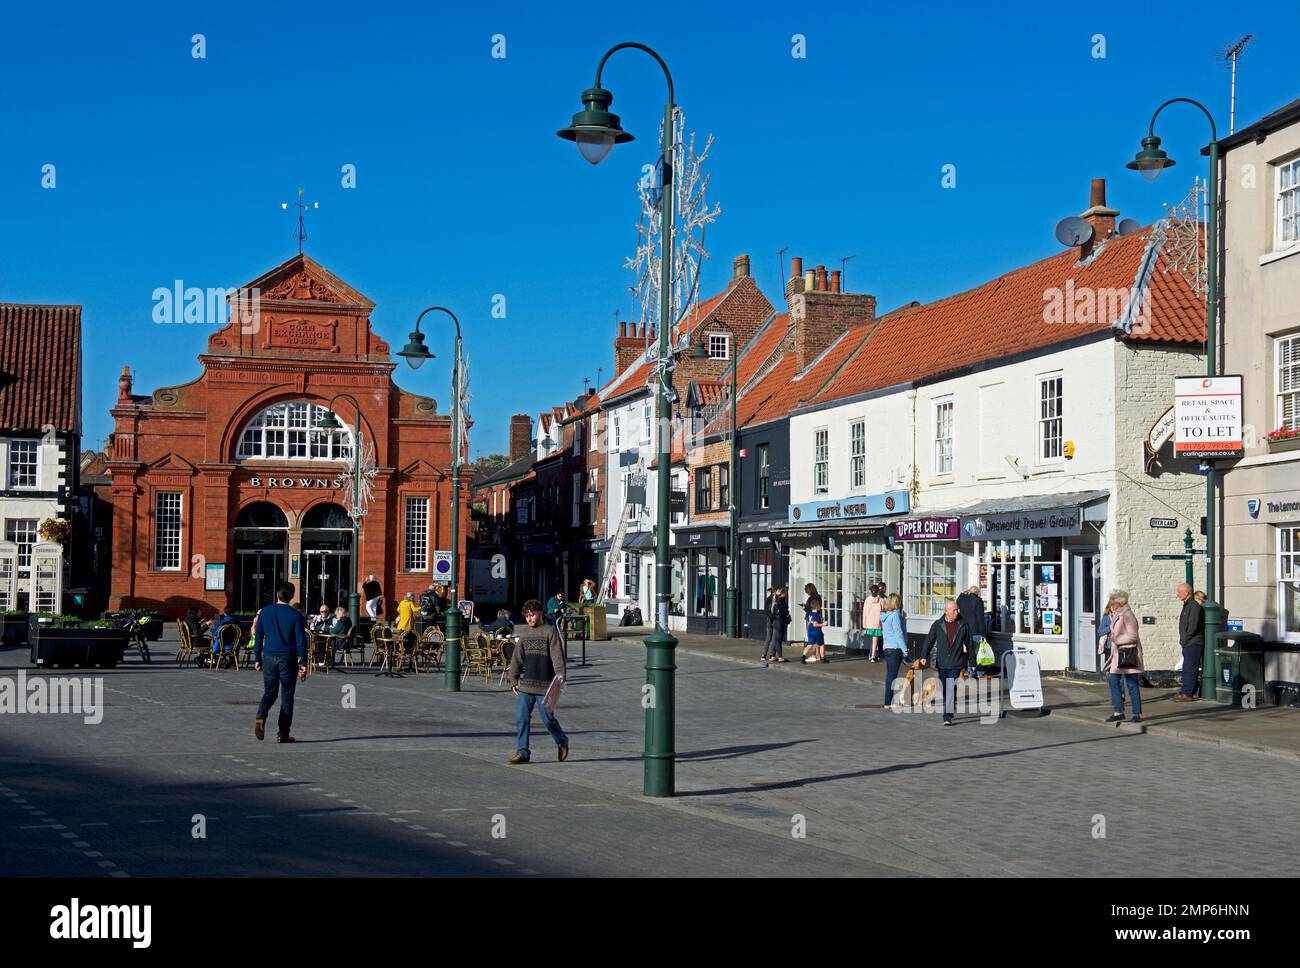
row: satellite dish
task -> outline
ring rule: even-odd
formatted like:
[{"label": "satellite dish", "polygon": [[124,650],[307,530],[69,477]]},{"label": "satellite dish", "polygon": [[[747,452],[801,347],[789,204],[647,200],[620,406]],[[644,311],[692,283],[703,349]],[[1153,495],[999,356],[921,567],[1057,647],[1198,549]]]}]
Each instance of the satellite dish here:
[{"label": "satellite dish", "polygon": [[1117,234],[1123,236],[1139,230],[1141,226],[1137,219],[1127,218],[1120,221],[1117,227]]},{"label": "satellite dish", "polygon": [[1055,229],[1055,236],[1061,244],[1068,247],[1080,245],[1091,239],[1094,231],[1092,225],[1082,218],[1077,216],[1071,216],[1060,220]]}]

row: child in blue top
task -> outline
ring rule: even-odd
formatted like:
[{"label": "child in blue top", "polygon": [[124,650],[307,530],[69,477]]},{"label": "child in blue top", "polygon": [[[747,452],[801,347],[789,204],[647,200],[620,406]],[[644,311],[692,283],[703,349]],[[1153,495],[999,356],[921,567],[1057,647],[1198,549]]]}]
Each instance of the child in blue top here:
[{"label": "child in blue top", "polygon": [[822,601],[818,596],[810,599],[808,603],[806,644],[801,659],[803,663],[826,661],[823,629],[826,623],[823,618],[821,610],[822,606]]}]

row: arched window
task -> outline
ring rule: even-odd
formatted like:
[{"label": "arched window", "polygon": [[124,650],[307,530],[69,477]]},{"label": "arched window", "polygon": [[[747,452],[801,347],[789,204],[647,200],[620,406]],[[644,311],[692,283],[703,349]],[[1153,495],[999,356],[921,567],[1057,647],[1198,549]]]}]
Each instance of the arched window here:
[{"label": "arched window", "polygon": [[352,433],[346,426],[336,431],[328,432],[317,429],[328,410],[315,403],[295,401],[274,404],[257,414],[241,432],[235,459],[263,459],[313,461],[343,461],[352,459]]},{"label": "arched window", "polygon": [[324,503],[311,507],[303,517],[302,525],[304,529],[351,529],[352,522],[346,510],[339,505],[331,503]]},{"label": "arched window", "polygon": [[241,509],[236,517],[235,528],[288,528],[288,522],[285,514],[279,507],[268,502],[255,502]]}]

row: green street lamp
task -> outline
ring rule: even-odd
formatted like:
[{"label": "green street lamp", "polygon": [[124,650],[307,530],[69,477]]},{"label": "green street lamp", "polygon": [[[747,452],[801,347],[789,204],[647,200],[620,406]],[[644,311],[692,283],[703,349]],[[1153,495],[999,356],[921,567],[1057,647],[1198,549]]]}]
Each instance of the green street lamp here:
[{"label": "green street lamp", "polygon": [[398,354],[415,370],[435,356],[426,348],[419,326],[425,315],[437,311],[447,314],[455,325],[456,335],[452,382],[452,487],[453,491],[451,523],[452,561],[449,595],[449,606],[445,612],[446,630],[444,673],[444,686],[451,691],[460,691],[461,649],[461,614],[458,607],[460,496],[460,474],[462,462],[460,424],[462,353],[462,337],[458,319],[452,311],[440,306],[432,306],[421,312],[405,346]]},{"label": "green street lamp", "polygon": [[[1143,178],[1153,181],[1165,169],[1176,164],[1160,147],[1161,139],[1154,134],[1155,120],[1164,109],[1173,103],[1187,103],[1201,110],[1210,123],[1211,139],[1208,148],[1209,159],[1207,243],[1206,354],[1207,376],[1217,377],[1217,328],[1219,237],[1220,212],[1219,207],[1220,147],[1214,118],[1204,105],[1192,99],[1174,98],[1162,103],[1153,114],[1147,136],[1142,139],[1142,148],[1126,167],[1139,172]],[[1206,600],[1203,605],[1205,616],[1205,644],[1202,665],[1201,699],[1216,699],[1217,663],[1216,647],[1218,634],[1224,630],[1223,609],[1216,599],[1216,471],[1213,462],[1207,462],[1206,487]]]},{"label": "green street lamp", "polygon": [[583,157],[594,165],[605,159],[614,145],[634,140],[622,127],[618,117],[607,110],[614,96],[600,85],[603,68],[612,54],[629,47],[650,55],[663,71],[667,84],[667,98],[664,109],[661,161],[662,179],[660,198],[660,308],[656,392],[658,420],[658,443],[655,630],[645,639],[647,690],[645,705],[644,794],[662,798],[674,795],[675,747],[675,638],[667,630],[671,593],[671,563],[669,549],[670,505],[670,469],[672,384],[670,358],[672,266],[674,209],[673,196],[674,85],[664,60],[650,48],[638,43],[621,43],[609,49],[598,63],[594,85],[581,94],[585,109],[575,114],[570,125],[556,132],[559,137],[576,143]]},{"label": "green street lamp", "polygon": [[[731,424],[728,483],[729,540],[728,585],[726,597],[726,635],[731,638],[738,637],[738,497],[738,479],[736,474],[737,456],[737,376],[739,349],[734,328],[724,321],[715,319],[705,329],[722,329],[730,334],[729,344],[731,348],[730,384],[729,388]],[[698,360],[709,359],[709,354],[705,342],[701,341],[694,348],[691,355]]]},{"label": "green street lamp", "polygon": [[345,429],[334,412],[334,403],[342,398],[351,402],[355,410],[353,450],[353,502],[351,518],[352,526],[352,552],[350,556],[350,571],[349,616],[355,635],[359,635],[359,622],[360,600],[358,587],[360,520],[365,511],[362,505],[362,490],[361,457],[362,447],[361,406],[354,396],[341,392],[332,397],[326,406],[326,411],[315,426],[317,430],[327,433],[333,433]]}]

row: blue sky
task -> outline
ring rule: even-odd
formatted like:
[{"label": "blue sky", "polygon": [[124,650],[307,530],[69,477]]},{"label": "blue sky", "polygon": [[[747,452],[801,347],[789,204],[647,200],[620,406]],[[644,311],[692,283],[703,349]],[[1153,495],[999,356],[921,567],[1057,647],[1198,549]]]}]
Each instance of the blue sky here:
[{"label": "blue sky", "polygon": [[[1205,120],[1189,108],[1167,110],[1158,129],[1179,166],[1152,186],[1125,170],[1156,105],[1174,95],[1205,100],[1227,131],[1229,76],[1219,52],[1243,33],[1256,32],[1239,70],[1238,128],[1300,95],[1295,46],[1299,16],[1258,7],[1246,17],[1226,3],[1012,5],[707,4],[667,1],[657,4],[262,4],[10,5],[0,40],[0,301],[83,303],[85,447],[100,446],[122,365],[133,367],[137,393],[194,378],[210,328],[153,324],[152,291],[161,285],[238,286],[295,253],[292,218],[279,207],[302,185],[321,207],[310,216],[306,252],[377,302],[372,322],[397,347],[421,308],[439,302],[459,312],[471,361],[475,454],[503,450],[509,413],[535,413],[581,392],[583,378],[611,377],[614,311],[634,315],[623,261],[633,247],[640,165],[652,160],[665,91],[657,67],[639,53],[617,54],[604,74],[626,128],[639,137],[594,169],[554,135],[578,107],[601,52],[623,39],[655,46],[670,64],[690,129],[714,136],[711,196],[723,213],[709,231],[704,294],[724,285],[734,255],[745,252],[770,299],[779,293],[777,249],[835,268],[849,254],[848,288],[876,293],[881,309],[942,296],[1057,251],[1053,224],[1086,208],[1090,177],[1107,177],[1111,206],[1148,223],[1204,169]],[[450,332],[435,329],[429,340],[439,359],[415,373],[399,368],[398,383],[448,404]],[[205,34],[207,58],[191,57],[192,34]],[[57,188],[40,187],[44,164],[56,165]],[[357,188],[342,188],[342,165],[356,165]],[[506,36],[506,58],[491,58],[493,34]],[[956,189],[940,187],[945,164],[956,165]],[[507,318],[492,319],[492,297],[506,296]],[[806,58],[791,57],[793,34],[806,36]],[[1105,58],[1093,57],[1095,33],[1105,35]]]}]

